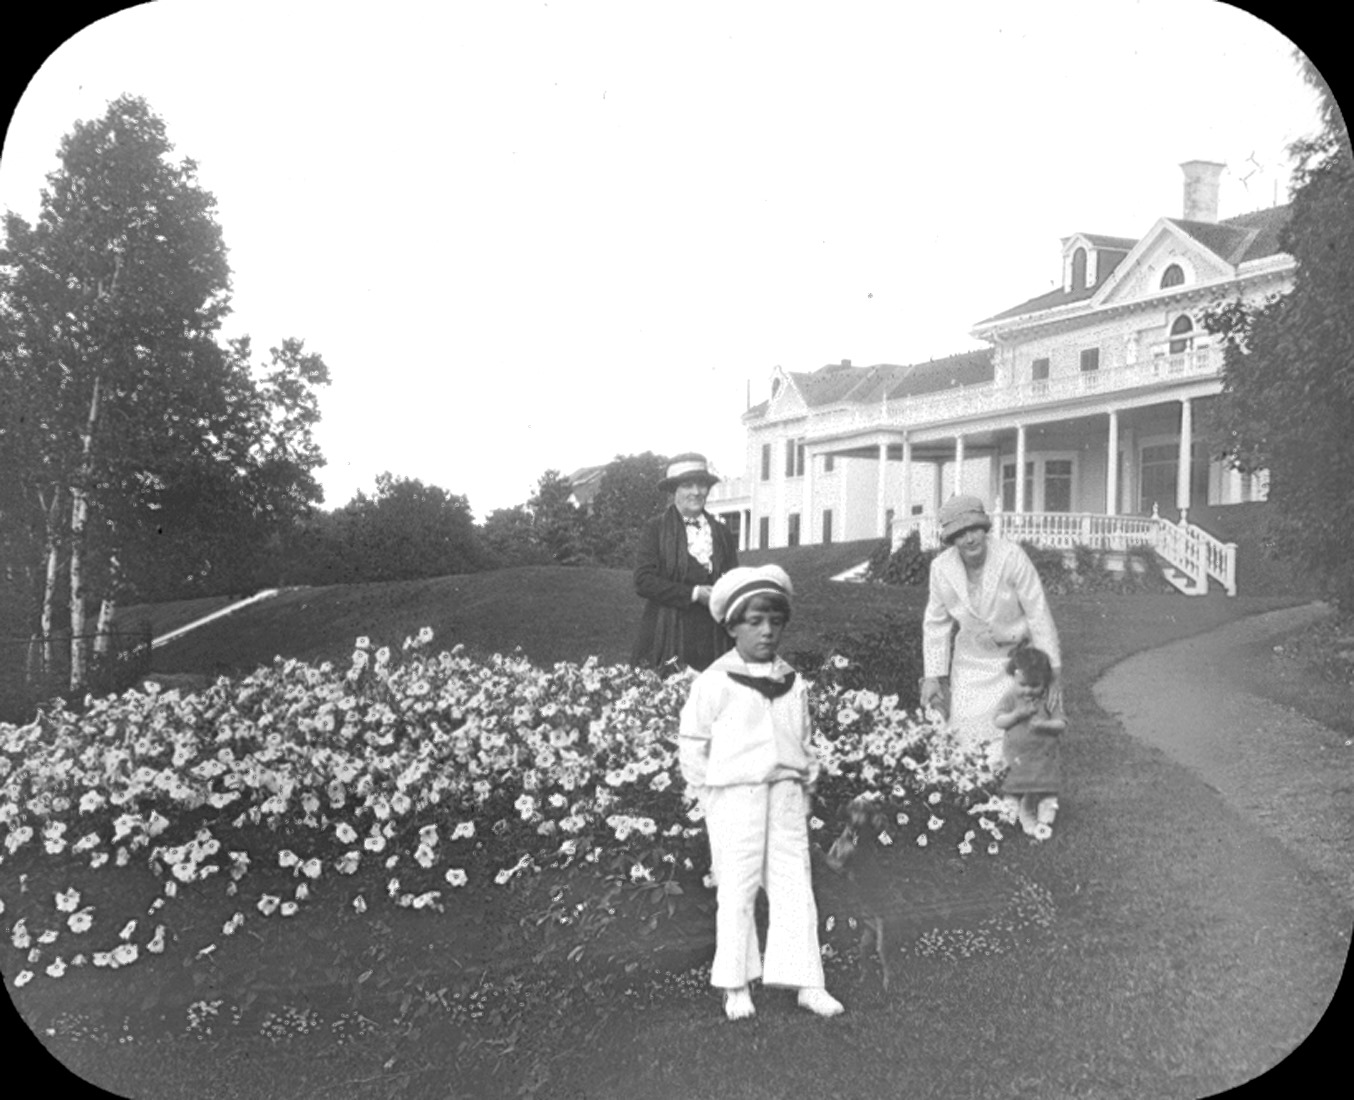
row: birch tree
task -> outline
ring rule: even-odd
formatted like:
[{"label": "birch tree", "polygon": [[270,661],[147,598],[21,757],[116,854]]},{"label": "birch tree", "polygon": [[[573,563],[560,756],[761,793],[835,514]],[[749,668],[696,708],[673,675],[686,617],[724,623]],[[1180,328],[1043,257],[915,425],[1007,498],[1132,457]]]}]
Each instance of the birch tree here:
[{"label": "birch tree", "polygon": [[141,99],[122,96],[97,121],[79,122],[60,144],[60,167],[49,176],[35,226],[12,213],[6,215],[3,265],[11,341],[21,349],[7,361],[12,389],[24,395],[30,451],[25,472],[31,506],[43,512],[45,565],[42,622],[50,637],[62,557],[68,581],[72,690],[80,690],[86,678],[91,532],[98,526],[105,584],[116,554],[115,533],[106,527],[143,448],[163,455],[185,439],[203,418],[192,407],[206,403],[222,382],[224,359],[213,340],[228,309],[229,270],[213,197],[198,185],[192,160],[173,161],[163,124]]}]

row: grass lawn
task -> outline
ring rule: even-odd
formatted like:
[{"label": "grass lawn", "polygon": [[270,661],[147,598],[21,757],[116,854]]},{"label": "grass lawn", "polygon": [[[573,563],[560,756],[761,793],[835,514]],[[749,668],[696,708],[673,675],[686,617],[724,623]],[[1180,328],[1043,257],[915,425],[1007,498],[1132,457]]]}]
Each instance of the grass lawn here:
[{"label": "grass lawn", "polygon": [[1354,737],[1354,710],[1350,704],[1354,689],[1354,619],[1334,616],[1307,629],[1255,648],[1252,654],[1256,675],[1251,684],[1251,691],[1296,710],[1335,730]]},{"label": "grass lawn", "polygon": [[[533,1091],[552,1097],[1012,1096],[1202,1096],[1264,1070],[1299,1042],[1313,1022],[1263,994],[1314,975],[1230,971],[1202,941],[1219,936],[1243,958],[1260,924],[1284,915],[1237,911],[1233,889],[1201,872],[1242,858],[1215,805],[1158,755],[1129,743],[1090,698],[1095,676],[1132,653],[1295,600],[1282,598],[1080,595],[1052,600],[1063,644],[1073,735],[1068,744],[1069,792],[1056,844],[1015,846],[1002,864],[1051,896],[1057,915],[1051,927],[1023,926],[1014,940],[960,959],[909,954],[897,967],[901,980],[885,994],[874,971],[846,960],[831,969],[830,986],[850,1006],[846,1018],[826,1023],[810,1019],[772,990],[761,994],[758,1018],[745,1028],[728,1027],[691,963],[709,950],[709,914],[650,936],[618,931],[592,955],[602,968],[570,998],[549,983],[555,948],[542,927],[520,924],[538,898],[500,893],[492,910],[466,894],[445,915],[308,921],[304,932],[274,921],[260,939],[238,938],[199,965],[143,963],[119,976],[94,972],[29,986],[16,998],[31,1021],[82,1013],[106,1038],[42,1037],[66,1065],[117,1093],[141,1096],[498,1096]],[[640,612],[627,571],[531,568],[397,584],[290,590],[185,636],[154,653],[157,672],[235,673],[284,656],[345,663],[359,634],[391,645],[427,625],[442,648],[460,642],[483,653],[521,647],[535,662],[626,659]],[[890,612],[919,617],[925,591],[830,583],[838,564],[787,551],[774,556],[792,572],[797,592],[786,651],[817,648],[826,634],[866,630]],[[501,977],[471,1017],[446,1010],[432,994],[479,981],[487,968]],[[207,906],[183,909],[183,936],[209,935],[225,914]],[[186,1005],[219,999],[219,1015],[187,1027]],[[1056,1061],[1040,1057],[1034,1034],[1058,1051]],[[1149,802],[1162,811],[1143,822],[1136,810]],[[1235,1027],[1218,1029],[1219,1012]]]}]

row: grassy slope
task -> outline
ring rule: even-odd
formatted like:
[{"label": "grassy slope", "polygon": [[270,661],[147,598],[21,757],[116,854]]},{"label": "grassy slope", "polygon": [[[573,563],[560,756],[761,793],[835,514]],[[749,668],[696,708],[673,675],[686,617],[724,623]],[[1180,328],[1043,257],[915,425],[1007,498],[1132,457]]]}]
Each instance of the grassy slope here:
[{"label": "grassy slope", "polygon": [[236,596],[214,596],[150,604],[131,605],[117,610],[114,619],[114,626],[119,629],[132,628],[143,622],[150,624],[152,637],[158,637],[243,598]]},{"label": "grassy slope", "polygon": [[[433,628],[439,647],[461,642],[477,650],[507,652],[519,647],[539,665],[594,655],[607,664],[627,661],[643,607],[634,593],[630,571],[538,566],[403,582],[290,589],[195,630],[154,651],[154,672],[241,673],[271,662],[275,656],[346,662],[356,637],[369,636],[375,644],[397,645],[425,625]],[[775,553],[775,560],[789,570],[796,585],[795,620],[786,650],[812,647],[822,631],[863,626],[888,609],[919,609],[924,590],[835,584],[825,578],[863,559],[852,549],[809,547]]]}]

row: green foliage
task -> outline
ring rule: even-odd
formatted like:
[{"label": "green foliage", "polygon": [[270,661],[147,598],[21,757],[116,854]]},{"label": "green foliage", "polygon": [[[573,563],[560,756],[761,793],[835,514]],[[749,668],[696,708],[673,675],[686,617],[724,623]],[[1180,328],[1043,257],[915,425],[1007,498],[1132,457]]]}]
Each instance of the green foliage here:
[{"label": "green foliage", "polygon": [[1061,549],[1042,547],[1028,540],[1022,540],[1019,544],[1026,553],[1039,576],[1045,591],[1050,594],[1064,594],[1077,587],[1076,575],[1068,569],[1064,553]]},{"label": "green foliage", "polygon": [[536,490],[527,504],[532,520],[532,536],[545,549],[553,563],[566,565],[583,564],[587,559],[584,512],[570,500],[573,490],[571,482],[557,470],[551,469],[544,472],[538,482]]},{"label": "green foliage", "polygon": [[488,515],[480,530],[480,540],[491,566],[501,568],[517,566],[551,564],[550,554],[536,539],[531,515],[524,504],[509,508],[498,509]]},{"label": "green foliage", "polygon": [[434,485],[384,472],[377,477],[374,496],[359,492],[346,506],[330,513],[313,515],[296,525],[289,537],[280,572],[286,583],[316,585],[404,580],[472,572],[485,568],[491,559],[482,546],[467,499]]},{"label": "green foliage", "polygon": [[1304,59],[1304,75],[1320,94],[1324,126],[1322,133],[1291,148],[1297,159],[1291,216],[1282,236],[1282,245],[1298,262],[1292,291],[1255,309],[1237,301],[1212,309],[1205,318],[1207,328],[1225,339],[1224,389],[1214,412],[1213,427],[1220,448],[1241,471],[1269,470],[1269,497],[1277,509],[1271,530],[1279,553],[1323,582],[1331,596],[1345,606],[1354,603],[1354,558],[1349,553],[1349,532],[1354,526],[1354,436],[1348,429],[1354,421],[1354,299],[1348,291],[1354,283],[1354,164],[1348,132],[1337,102],[1320,74]]},{"label": "green foliage", "polygon": [[192,160],[174,160],[164,124],[141,99],[124,95],[99,118],[78,123],[60,144],[60,167],[49,176],[36,225],[7,213],[0,271],[0,460],[8,474],[0,505],[0,541],[28,581],[28,603],[53,605],[57,590],[42,583],[48,561],[69,562],[70,588],[92,599],[184,595],[245,585],[281,530],[321,496],[312,473],[323,461],[310,433],[319,417],[313,391],[329,379],[323,362],[292,339],[273,349],[271,366],[254,371],[247,338],[222,348],[216,337],[229,305],[229,269],[213,196],[200,187]]},{"label": "green foliage", "polygon": [[866,576],[867,580],[897,585],[920,585],[928,582],[930,564],[936,555],[936,551],[921,549],[919,532],[914,529],[908,533],[896,549],[892,549],[890,540],[884,539],[870,556]]},{"label": "green foliage", "polygon": [[600,564],[615,567],[628,567],[633,565],[635,542],[645,523],[666,506],[668,496],[656,487],[666,473],[668,458],[645,451],[640,455],[618,456],[605,468],[587,520],[587,534],[593,560]]}]

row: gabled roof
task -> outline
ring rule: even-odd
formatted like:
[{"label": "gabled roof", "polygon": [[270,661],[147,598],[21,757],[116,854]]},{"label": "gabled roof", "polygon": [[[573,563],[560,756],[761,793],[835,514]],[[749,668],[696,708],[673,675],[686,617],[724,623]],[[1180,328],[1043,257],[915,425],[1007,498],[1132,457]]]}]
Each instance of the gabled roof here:
[{"label": "gabled roof", "polygon": [[[1060,287],[1041,295],[1037,296],[983,320],[979,324],[1054,308],[1091,298],[1115,271],[1126,257],[1127,251],[1119,251],[1117,247],[1113,250],[1106,250],[1106,254],[1097,266],[1095,283],[1089,286],[1081,286],[1068,291]],[[1129,242],[1130,249],[1137,242]],[[1122,238],[1110,238],[1119,241],[1126,240]]]},{"label": "gabled roof", "polygon": [[1291,205],[1285,205],[1238,216],[1216,224],[1174,219],[1168,220],[1233,266],[1281,252],[1280,236],[1291,215]]},{"label": "gabled roof", "polygon": [[854,368],[849,363],[829,364],[811,373],[788,372],[806,405],[812,408],[847,400],[852,391],[857,387],[873,368]]},{"label": "gabled roof", "polygon": [[[866,368],[853,367],[848,364],[832,364],[813,372],[788,374],[810,408],[844,403],[869,404],[889,399],[926,394],[954,387],[989,382],[993,379],[992,348],[981,348],[935,360],[909,365],[879,364]],[[743,415],[745,420],[760,419],[768,413],[770,402],[762,402]]]},{"label": "gabled roof", "polygon": [[[1283,252],[1279,238],[1292,210],[1289,204],[1240,215],[1215,224],[1174,218],[1163,219],[1232,266]],[[979,325],[1009,318],[1053,309],[1093,297],[1126,257],[1113,253],[1134,248],[1139,242],[1127,238],[1109,237],[1082,233],[1076,234],[1105,248],[1106,253],[1097,269],[1097,283],[1093,286],[1065,291],[1060,287],[981,320]]]}]

